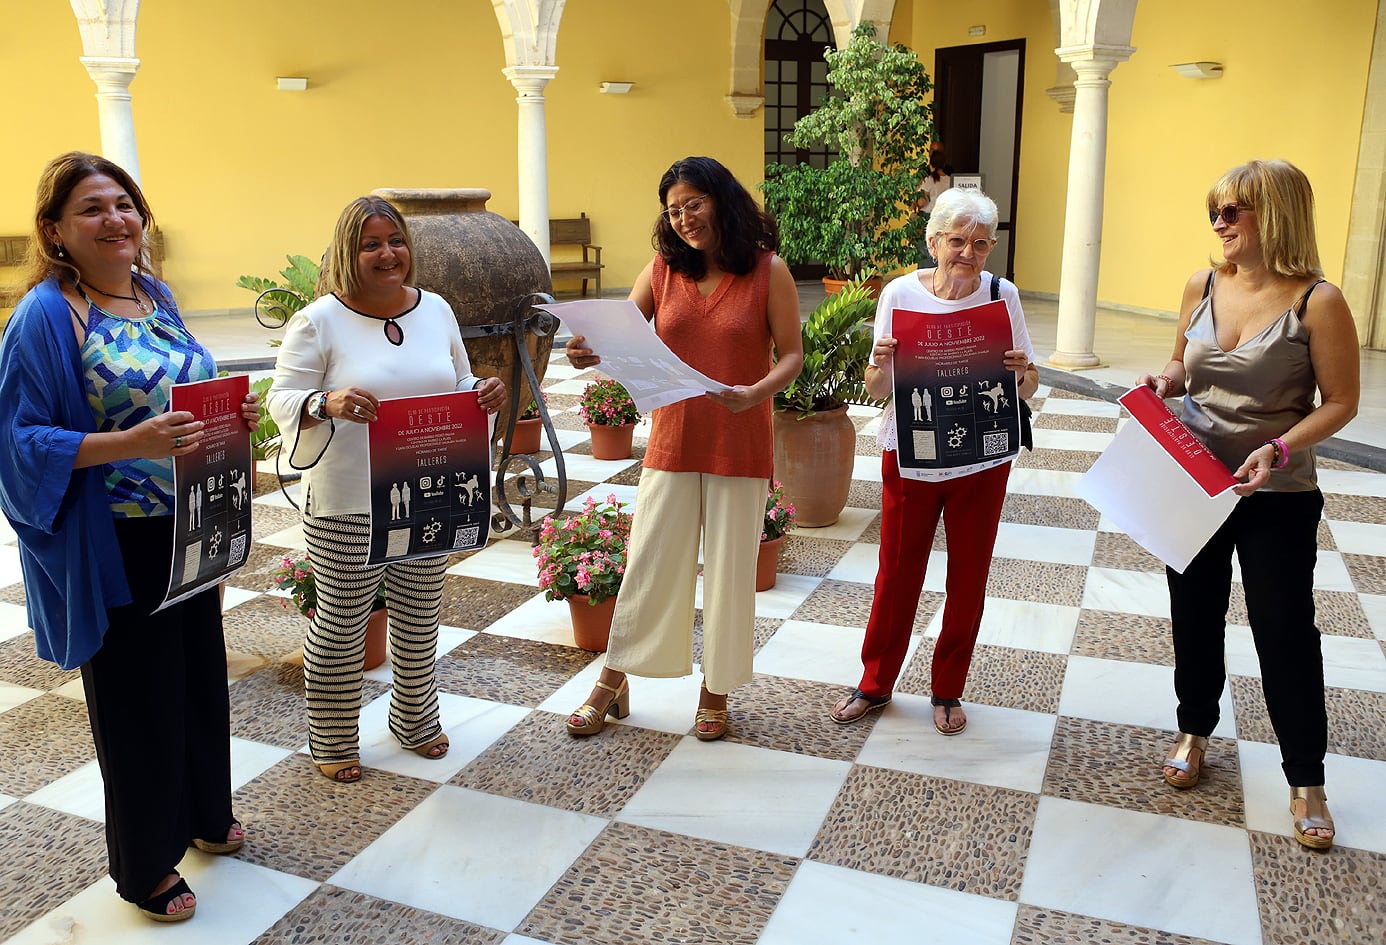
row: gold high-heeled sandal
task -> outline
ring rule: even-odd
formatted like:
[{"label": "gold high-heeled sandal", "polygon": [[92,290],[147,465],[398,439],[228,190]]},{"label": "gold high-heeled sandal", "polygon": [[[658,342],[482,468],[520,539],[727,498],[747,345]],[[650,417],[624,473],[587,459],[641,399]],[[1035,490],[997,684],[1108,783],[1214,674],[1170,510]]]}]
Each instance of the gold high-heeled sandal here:
[{"label": "gold high-heeled sandal", "polygon": [[1334,835],[1324,836],[1306,833],[1308,830],[1315,829],[1334,831],[1334,824],[1326,806],[1326,799],[1323,786],[1292,787],[1290,794],[1290,809],[1293,816],[1295,800],[1305,801],[1305,817],[1294,819],[1293,826],[1295,839],[1302,845],[1308,848],[1318,850],[1327,850],[1333,846]]},{"label": "gold high-heeled sandal", "polygon": [[[1201,779],[1201,770],[1206,754],[1208,738],[1180,732],[1174,747],[1162,765],[1166,768],[1173,768],[1184,773],[1185,777],[1175,777],[1163,771],[1163,777],[1167,784],[1177,789],[1183,790],[1195,787]],[[1199,752],[1198,761],[1194,762],[1192,755],[1195,750]]]},{"label": "gold high-heeled sandal", "polygon": [[702,707],[703,696],[712,696],[704,683],[700,688],[700,704],[695,714],[694,733],[697,739],[704,741],[714,741],[722,738],[728,731],[728,712],[724,701],[722,708]]},{"label": "gold high-heeled sandal", "polygon": [[597,688],[605,690],[613,694],[605,709],[601,710],[589,703],[584,704],[572,713],[566,723],[567,730],[570,735],[582,737],[598,734],[604,729],[607,717],[612,716],[618,719],[625,719],[630,713],[628,678],[623,678],[619,687],[612,687],[598,679],[595,684]]}]

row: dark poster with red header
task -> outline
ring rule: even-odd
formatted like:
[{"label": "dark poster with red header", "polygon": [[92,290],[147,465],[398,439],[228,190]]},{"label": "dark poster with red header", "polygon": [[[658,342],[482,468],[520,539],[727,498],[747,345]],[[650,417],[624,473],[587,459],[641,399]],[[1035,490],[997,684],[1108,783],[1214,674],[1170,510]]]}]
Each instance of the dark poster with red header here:
[{"label": "dark poster with red header", "polygon": [[169,588],[160,609],[221,582],[245,565],[250,537],[251,505],[250,474],[252,466],[250,432],[240,412],[249,390],[249,377],[242,375],[172,386],[170,394],[170,410],[190,412],[205,425],[197,448],[174,459],[174,543]]},{"label": "dark poster with red header", "polygon": [[1016,455],[1019,450],[1019,404],[1015,374],[1004,367],[1004,353],[1013,346],[1010,318],[1005,301],[995,301],[970,309],[942,315],[894,309],[892,333],[898,342],[894,359],[894,398],[899,466],[903,469],[953,470],[961,476],[977,465]]},{"label": "dark poster with red header", "polygon": [[479,405],[474,391],[381,400],[368,434],[371,490],[371,536],[368,562],[373,564],[470,550],[484,546],[489,535],[491,458],[488,415]]}]

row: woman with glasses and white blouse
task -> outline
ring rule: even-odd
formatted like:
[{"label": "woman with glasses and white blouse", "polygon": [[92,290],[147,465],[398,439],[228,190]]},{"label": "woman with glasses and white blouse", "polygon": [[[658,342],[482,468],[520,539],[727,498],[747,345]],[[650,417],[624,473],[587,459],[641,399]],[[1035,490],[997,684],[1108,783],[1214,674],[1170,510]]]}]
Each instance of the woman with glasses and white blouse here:
[{"label": "woman with glasses and white blouse", "polygon": [[1266,706],[1280,746],[1296,841],[1314,850],[1331,848],[1335,831],[1324,794],[1327,727],[1320,634],[1314,623],[1313,575],[1324,499],[1317,486],[1313,446],[1341,429],[1356,414],[1359,395],[1359,348],[1354,322],[1340,290],[1323,279],[1316,246],[1312,189],[1305,174],[1289,162],[1256,160],[1229,170],[1207,193],[1208,218],[1222,250],[1222,261],[1195,273],[1184,286],[1173,356],[1161,373],[1139,378],[1162,398],[1183,395],[1183,420],[1191,430],[1243,483],[1234,489],[1243,499],[1182,574],[1168,568],[1179,735],[1163,766],[1164,781],[1178,789],[1195,788],[1204,774],[1208,738],[1219,721],[1219,699],[1225,685],[1224,635],[1231,588],[1233,551],[1237,553],[1250,626],[1259,659]]},{"label": "woman with glasses and white blouse", "polygon": [[[654,410],[638,491],[626,571],[616,607],[604,669],[586,703],[569,716],[566,729],[575,737],[600,733],[609,714],[623,719],[629,711],[628,672],[652,678],[690,675],[700,537],[703,545],[703,677],[693,732],[699,740],[720,739],[727,731],[727,693],[751,680],[755,608],[755,567],[773,458],[772,401],[798,374],[803,361],[797,289],[788,269],[777,255],[778,226],[725,167],[710,157],[690,157],[674,163],[659,182],[660,213],[653,236],[657,254],[638,277],[630,296],[673,352],[699,372],[734,387]],[[578,335],[566,345],[572,365],[586,369],[600,362]]]},{"label": "woman with glasses and white blouse", "polygon": [[[942,629],[933,653],[931,688],[935,728],[943,735],[959,735],[968,723],[960,703],[982,617],[986,584],[1011,464],[1010,458],[979,462],[963,469],[901,469],[898,462],[893,400],[882,419],[877,443],[882,447],[883,499],[878,573],[862,653],[864,672],[858,687],[835,703],[829,715],[837,724],[849,724],[888,704],[907,651],[937,524],[942,516],[946,535],[948,562]],[[961,313],[999,298],[1005,302],[1011,320],[1012,348],[1004,353],[1005,368],[1015,373],[1019,396],[1028,400],[1038,388],[1038,374],[1017,287],[983,268],[994,246],[999,213],[994,202],[979,191],[948,189],[937,197],[926,230],[927,247],[938,264],[897,277],[883,289],[877,307],[873,348],[865,379],[868,395],[881,400],[893,394],[893,362],[898,340],[891,334],[894,309],[933,313]]]}]

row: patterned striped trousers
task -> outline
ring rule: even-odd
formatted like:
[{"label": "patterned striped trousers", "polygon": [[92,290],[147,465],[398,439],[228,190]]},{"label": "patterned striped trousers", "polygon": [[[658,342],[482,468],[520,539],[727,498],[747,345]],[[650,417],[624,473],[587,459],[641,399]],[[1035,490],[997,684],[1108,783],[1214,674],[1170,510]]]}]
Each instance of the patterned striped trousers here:
[{"label": "patterned striped trousers", "polygon": [[306,638],[304,668],[310,751],[315,762],[324,763],[359,759],[359,730],[366,628],[377,586],[383,581],[389,602],[389,656],[394,676],[389,712],[389,730],[404,747],[411,748],[429,741],[442,732],[434,668],[446,555],[368,566],[369,516],[362,514],[328,517],[304,516],[303,523],[317,591],[317,608]]}]

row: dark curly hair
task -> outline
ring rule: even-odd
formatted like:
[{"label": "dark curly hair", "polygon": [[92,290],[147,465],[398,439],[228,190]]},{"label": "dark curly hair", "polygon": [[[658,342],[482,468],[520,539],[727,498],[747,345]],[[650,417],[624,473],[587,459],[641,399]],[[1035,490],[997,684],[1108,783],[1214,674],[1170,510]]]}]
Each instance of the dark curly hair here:
[{"label": "dark curly hair", "polygon": [[[684,183],[711,197],[714,213],[713,227],[717,236],[715,263],[724,272],[740,275],[752,272],[761,252],[778,250],[779,244],[778,226],[773,217],[756,203],[751,195],[721,162],[709,157],[690,156],[676,162],[661,177],[659,192],[660,205],[667,208],[667,193],[676,183]],[[677,234],[667,215],[660,213],[653,234],[653,245],[671,269],[694,279],[702,278],[707,273],[707,260],[703,252],[688,245]]]}]

